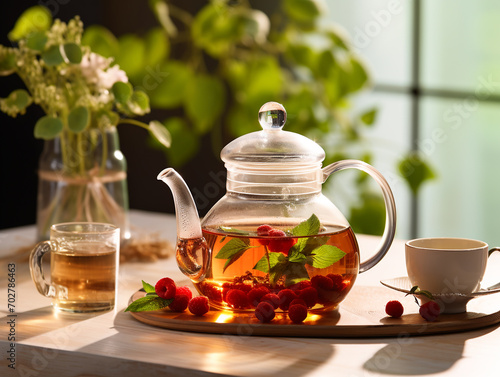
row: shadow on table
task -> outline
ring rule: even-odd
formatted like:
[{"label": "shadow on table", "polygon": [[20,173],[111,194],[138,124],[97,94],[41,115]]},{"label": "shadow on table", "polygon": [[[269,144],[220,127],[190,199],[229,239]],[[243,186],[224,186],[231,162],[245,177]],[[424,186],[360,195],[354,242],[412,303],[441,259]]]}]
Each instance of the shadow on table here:
[{"label": "shadow on table", "polygon": [[63,328],[68,332],[68,339],[71,335],[69,330],[67,330],[68,326],[78,322],[87,320],[101,314],[102,313],[80,314],[70,314],[60,313],[53,310],[52,305],[23,312],[16,312],[9,316],[7,315],[0,317],[0,323],[6,324],[10,324],[12,320],[12,327],[16,328],[15,334],[16,342],[18,342]]},{"label": "shadow on table", "polygon": [[[333,356],[334,350],[331,340],[321,339],[308,339],[299,343],[293,338],[259,337],[253,336],[195,333],[170,330],[149,326],[134,319],[129,313],[120,312],[115,316],[114,329],[119,333],[78,350],[83,353],[88,352],[94,353],[105,352],[110,356],[145,362],[150,361],[156,370],[163,364],[164,370],[174,373],[181,368],[210,373],[221,373],[229,375],[262,376],[284,375],[293,377],[307,375],[322,365]],[[120,354],[110,354],[110,350],[116,349],[116,344],[127,344],[130,349],[121,349]]]},{"label": "shadow on table", "polygon": [[[363,368],[368,371],[380,374],[395,375],[425,375],[441,373],[452,368],[455,363],[462,358],[465,344],[467,340],[482,336],[493,331],[500,326],[497,325],[474,331],[464,332],[449,334],[441,334],[438,342],[435,335],[411,337],[403,335],[389,341],[387,345],[375,353],[369,360],[364,363]],[[445,343],[442,336],[447,336]]]}]

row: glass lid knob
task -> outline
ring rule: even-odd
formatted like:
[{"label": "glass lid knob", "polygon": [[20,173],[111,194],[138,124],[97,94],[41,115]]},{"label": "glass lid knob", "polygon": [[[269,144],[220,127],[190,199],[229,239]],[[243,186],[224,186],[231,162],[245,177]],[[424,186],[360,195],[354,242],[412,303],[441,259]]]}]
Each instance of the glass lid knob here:
[{"label": "glass lid knob", "polygon": [[259,109],[258,119],[261,126],[264,130],[281,130],[286,122],[287,116],[285,108],[280,104],[276,102],[268,102]]}]

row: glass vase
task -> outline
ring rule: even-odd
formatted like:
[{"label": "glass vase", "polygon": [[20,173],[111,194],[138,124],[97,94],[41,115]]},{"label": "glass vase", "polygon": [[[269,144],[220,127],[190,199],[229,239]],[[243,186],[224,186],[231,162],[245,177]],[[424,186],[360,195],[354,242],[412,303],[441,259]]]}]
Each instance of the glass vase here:
[{"label": "glass vase", "polygon": [[121,239],[122,243],[130,238],[128,215],[128,199],[126,165],[126,161],[119,148],[118,134],[115,127],[110,127],[105,130],[94,128],[75,134],[65,129],[59,137],[45,141],[44,148],[39,160],[39,177],[37,211],[37,231],[39,240],[49,239],[51,225],[66,222],[99,222],[110,223],[120,228]]}]

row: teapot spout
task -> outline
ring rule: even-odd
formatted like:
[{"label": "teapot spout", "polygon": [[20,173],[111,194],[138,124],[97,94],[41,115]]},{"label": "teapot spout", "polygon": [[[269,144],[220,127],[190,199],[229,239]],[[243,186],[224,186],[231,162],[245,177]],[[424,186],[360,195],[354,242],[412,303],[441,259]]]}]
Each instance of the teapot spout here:
[{"label": "teapot spout", "polygon": [[188,187],[180,175],[173,168],[167,168],[160,172],[157,179],[162,181],[169,186],[172,192],[175,206],[177,226],[177,235],[178,239],[195,239],[202,238],[202,233],[200,220],[197,211],[194,200]]}]

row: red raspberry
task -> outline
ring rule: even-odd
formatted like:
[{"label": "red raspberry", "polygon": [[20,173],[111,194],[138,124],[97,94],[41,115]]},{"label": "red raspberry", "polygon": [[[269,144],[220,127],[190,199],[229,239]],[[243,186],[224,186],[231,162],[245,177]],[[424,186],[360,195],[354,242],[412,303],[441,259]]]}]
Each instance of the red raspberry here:
[{"label": "red raspberry", "polygon": [[254,314],[259,320],[262,323],[270,322],[275,316],[275,311],[273,305],[267,302],[260,302],[255,310]]},{"label": "red raspberry", "polygon": [[[265,224],[260,226],[257,229],[257,235],[260,237],[267,236],[269,235],[269,231],[273,229],[270,225]],[[268,245],[270,240],[268,239],[259,239],[258,242],[263,245]]]},{"label": "red raspberry", "polygon": [[248,293],[248,299],[251,305],[255,307],[258,305],[262,298],[264,296],[270,292],[268,288],[264,286],[260,286],[250,290]]},{"label": "red raspberry", "polygon": [[280,252],[286,255],[288,255],[289,250],[297,241],[295,238],[287,237],[284,231],[277,229],[273,229],[269,231],[269,236],[276,237],[280,238],[271,239],[268,244],[269,251],[274,252]]},{"label": "red raspberry", "polygon": [[221,302],[222,300],[222,290],[220,287],[205,283],[202,283],[200,289],[203,294],[209,298],[209,300],[217,302]]},{"label": "red raspberry", "polygon": [[399,301],[395,300],[391,300],[393,301],[390,301],[386,304],[385,311],[388,315],[392,317],[397,318],[401,317],[404,311],[404,309],[402,305]]},{"label": "red raspberry", "polygon": [[239,309],[243,309],[249,306],[249,302],[247,294],[241,290],[237,289],[232,289],[228,291],[226,298],[227,303],[234,308]]},{"label": "red raspberry", "polygon": [[260,226],[257,229],[257,235],[260,236],[268,236],[270,231],[273,229],[270,225],[265,224]]},{"label": "red raspberry", "polygon": [[282,289],[278,294],[279,300],[280,298],[280,303],[279,308],[283,310],[288,310],[290,304],[294,299],[298,298],[296,294],[292,290],[288,289]]},{"label": "red raspberry", "polygon": [[224,283],[223,286],[223,300],[227,302],[227,294],[230,290],[235,289],[243,291],[244,293],[248,293],[252,288],[250,285],[244,284],[239,283],[241,284]]},{"label": "red raspberry", "polygon": [[291,321],[297,324],[301,323],[306,319],[308,312],[306,307],[302,305],[293,305],[289,307],[288,311],[288,315]]},{"label": "red raspberry", "polygon": [[175,282],[171,279],[167,277],[161,279],[156,283],[155,287],[155,291],[158,296],[164,299],[171,299],[175,297],[176,291],[176,287]]},{"label": "red raspberry", "polygon": [[188,306],[190,299],[187,294],[176,294],[174,298],[174,301],[168,306],[172,311],[177,312],[184,312]]},{"label": "red raspberry", "polygon": [[209,307],[208,298],[204,296],[198,296],[193,298],[189,301],[189,303],[188,308],[191,313],[197,316],[202,316],[209,311]]},{"label": "red raspberry", "polygon": [[307,305],[305,301],[304,300],[300,298],[297,298],[293,300],[292,301],[289,306],[290,307],[294,305],[301,305],[307,308]]},{"label": "red raspberry", "polygon": [[312,286],[318,290],[318,289],[331,290],[333,289],[333,281],[329,278],[325,276],[321,275],[315,275],[311,280]]},{"label": "red raspberry", "polygon": [[312,286],[310,281],[308,280],[304,280],[289,287],[289,289],[291,289],[294,291],[300,291],[307,288]]},{"label": "red raspberry", "polygon": [[[240,283],[236,284],[230,284],[228,285],[229,289],[237,289],[247,293],[252,289],[252,286],[248,284]],[[225,283],[224,286],[225,288],[228,283]]]},{"label": "red raspberry", "polygon": [[274,309],[278,309],[280,303],[280,299],[279,296],[273,293],[269,293],[267,294],[261,298],[261,302],[266,302],[270,303],[273,307]]},{"label": "red raspberry", "polygon": [[176,287],[176,296],[179,295],[184,295],[188,296],[188,299],[191,300],[192,298],[192,293],[191,289],[187,286]]},{"label": "red raspberry", "polygon": [[277,229],[271,229],[270,231],[269,229],[268,235],[272,237],[285,237],[286,235],[286,234],[283,230]]},{"label": "red raspberry", "polygon": [[433,322],[432,321],[436,320],[440,313],[440,308],[439,304],[434,301],[430,301],[420,306],[419,312],[422,317],[427,321]]},{"label": "red raspberry", "polygon": [[229,291],[229,290],[233,289],[233,284],[229,283],[224,283],[222,287],[222,298],[225,302],[226,300],[227,294]]},{"label": "red raspberry", "polygon": [[306,302],[307,307],[310,308],[314,307],[318,301],[318,293],[316,289],[311,286],[302,290],[298,293],[298,297]]},{"label": "red raspberry", "polygon": [[333,285],[332,289],[337,291],[341,291],[347,287],[347,284],[344,283],[344,279],[342,275],[336,274],[328,274],[327,277],[331,279],[333,283]]}]

